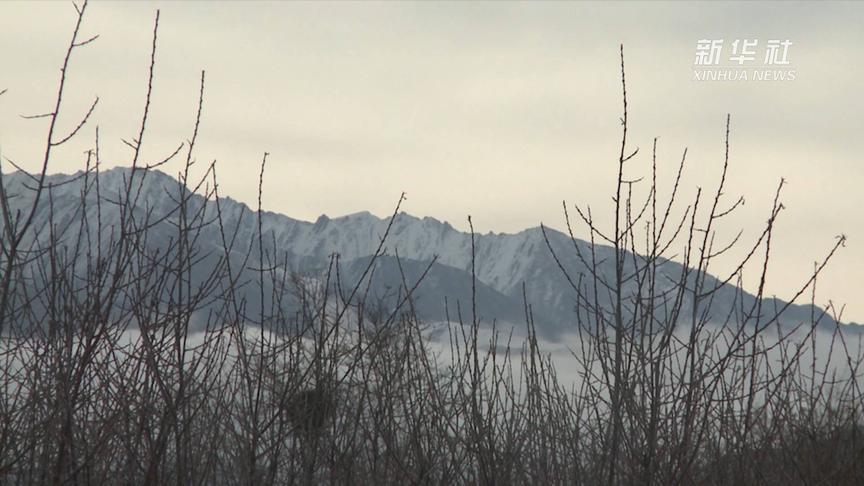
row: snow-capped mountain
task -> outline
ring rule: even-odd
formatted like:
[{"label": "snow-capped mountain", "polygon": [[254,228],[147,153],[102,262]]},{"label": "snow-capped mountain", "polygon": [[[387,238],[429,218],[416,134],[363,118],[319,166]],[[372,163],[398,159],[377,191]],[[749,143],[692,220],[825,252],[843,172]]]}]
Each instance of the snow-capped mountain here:
[{"label": "snow-capped mountain", "polygon": [[[147,221],[146,246],[154,251],[176,252],[177,224],[182,216],[176,206],[181,197],[189,197],[185,218],[200,217],[201,231],[190,244],[204,267],[226,255],[246,283],[244,300],[250,310],[273,304],[266,295],[262,303],[255,282],[258,277],[258,218],[254,209],[228,198],[203,197],[204,188],[190,192],[175,179],[159,171],[135,171],[119,167],[99,174],[50,175],[33,223],[32,241],[47,238],[52,227],[66,245],[92,248],[98,238],[103,244],[121,236],[121,213],[130,210],[119,203],[128,193],[132,214],[139,223]],[[587,293],[593,295],[593,283],[584,260],[591,260],[591,245],[554,230],[535,227],[513,234],[474,235],[477,307],[478,319],[487,324],[494,320],[524,326],[526,301],[530,305],[538,330],[550,334],[575,327],[577,295],[561,270],[562,266],[574,282],[581,277]],[[403,212],[396,215],[384,243],[385,255],[377,259],[368,292],[392,307],[404,293],[404,283],[411,287],[425,271],[426,275],[414,294],[414,308],[423,319],[435,322],[461,315],[465,322],[471,322],[472,268],[472,236],[433,218],[417,218]],[[332,255],[338,254],[340,285],[350,288],[359,281],[387,231],[390,220],[362,212],[336,218],[320,217],[312,223],[270,212],[261,213],[262,249],[271,262],[284,262],[284,271],[319,276],[329,268]],[[720,287],[711,300],[710,319],[720,322],[733,321],[752,306],[755,297],[708,276],[704,288]],[[33,201],[33,180],[25,173],[17,172],[3,176],[12,214],[26,214]],[[674,290],[674,282],[694,282],[695,276],[677,263],[665,260],[658,271],[657,290]],[[614,249],[597,244],[593,249],[599,272],[612,282],[614,273]],[[782,314],[782,323],[793,325],[810,321],[811,307],[792,305]],[[692,297],[685,291],[680,320],[692,319]],[[783,301],[765,299],[762,322],[773,316],[769,310],[783,307]],[[604,306],[611,303],[611,294],[601,288],[597,300]],[[100,222],[100,235],[87,234],[87,225],[94,227]],[[630,256],[625,267],[631,273],[637,259]],[[191,279],[198,283],[206,281],[206,271]],[[835,322],[826,316],[819,325],[834,326]]]}]

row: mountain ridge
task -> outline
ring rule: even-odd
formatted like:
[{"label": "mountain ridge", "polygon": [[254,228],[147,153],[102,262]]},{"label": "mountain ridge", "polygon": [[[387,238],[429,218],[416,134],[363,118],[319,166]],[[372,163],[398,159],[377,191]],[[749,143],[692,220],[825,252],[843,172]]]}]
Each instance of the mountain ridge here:
[{"label": "mountain ridge", "polygon": [[[373,255],[389,225],[389,233],[384,245],[389,255],[421,264],[435,261],[433,273],[447,278],[438,278],[435,285],[421,285],[419,292],[436,298],[450,296],[456,301],[466,302],[471,297],[463,284],[471,281],[472,263],[477,280],[484,285],[483,291],[495,305],[481,306],[483,321],[497,320],[524,322],[523,291],[543,329],[553,332],[574,328],[576,297],[560,267],[565,268],[570,276],[586,275],[589,270],[578,257],[577,250],[588,256],[592,249],[591,244],[550,228],[543,232],[539,226],[512,233],[473,234],[475,253],[471,253],[472,235],[430,216],[420,218],[400,210],[391,220],[364,210],[337,217],[319,216],[314,223],[271,211],[261,211],[261,231],[269,250],[284,255],[290,272],[310,273],[325,270],[331,255],[338,254],[341,262],[349,268]],[[179,186],[178,180],[162,171],[142,169],[133,173],[130,168],[116,167],[99,173],[98,177],[103,196],[131,187],[140,206],[152,212],[164,211],[166,224],[172,222],[171,205]],[[228,234],[236,230],[240,246],[234,249],[238,256],[249,249],[258,232],[256,211],[243,202],[220,196],[218,206],[215,199],[192,193],[189,205],[212,218],[219,211]],[[86,173],[79,171],[74,174],[50,174],[45,181],[52,186],[52,200],[62,202],[64,210],[74,207],[74,198],[81,198]],[[19,192],[12,204],[18,208],[26,208],[29,176],[19,171],[4,175],[7,192]],[[714,276],[708,276],[708,285],[719,285],[718,298],[722,310],[715,319],[739,306],[733,285],[722,286]],[[600,263],[599,272],[614,280],[608,261],[614,261],[614,248],[596,243],[592,250]],[[209,228],[200,243],[202,250],[219,254],[221,241],[215,228]],[[688,274],[680,263],[663,259],[659,265],[670,279]],[[792,304],[787,315],[793,321],[800,321],[810,315],[809,306]],[[434,302],[424,306],[424,319],[442,320],[444,306],[442,301],[436,314]],[[156,240],[170,238],[170,226],[155,229]],[[116,219],[117,215],[103,209],[102,218]],[[43,210],[36,222],[45,226],[47,216]],[[55,218],[71,220],[72,216],[59,211]],[[87,194],[92,212],[94,197],[92,189]],[[744,292],[742,301],[752,302],[753,296]],[[394,261],[384,259],[381,265],[392,267]],[[349,271],[347,277],[357,279],[361,274]],[[91,172],[86,179],[93,183],[97,176]],[[551,255],[550,246],[554,249],[557,260]],[[75,228],[67,228],[72,237]],[[834,324],[828,317],[827,326]]]}]

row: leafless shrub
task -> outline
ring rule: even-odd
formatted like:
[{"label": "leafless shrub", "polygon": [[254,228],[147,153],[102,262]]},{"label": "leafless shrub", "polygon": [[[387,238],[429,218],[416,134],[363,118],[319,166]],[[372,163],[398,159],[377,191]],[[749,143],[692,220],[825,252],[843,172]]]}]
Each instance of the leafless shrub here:
[{"label": "leafless shrub", "polygon": [[[69,134],[54,133],[72,54],[90,42],[77,34],[88,5],[77,7],[76,29],[65,58],[50,124],[40,173],[14,179],[0,173],[2,240],[0,268],[0,477],[4,484],[279,484],[312,483],[365,484],[563,483],[572,484],[860,484],[864,481],[859,346],[834,323],[841,318],[813,310],[809,322],[783,323],[785,309],[763,295],[775,222],[781,210],[780,185],[765,228],[737,269],[723,281],[709,276],[709,266],[728,246],[715,246],[715,223],[741,204],[723,198],[729,158],[729,125],[723,174],[701,221],[702,191],[675,217],[686,150],[667,203],[659,201],[655,139],[647,199],[637,202],[627,168],[637,154],[627,147],[627,107],[622,48],[623,132],[614,194],[616,206],[611,228],[603,228],[588,208],[576,208],[595,246],[572,246],[587,272],[572,274],[548,245],[573,291],[579,341],[573,352],[579,378],[574,384],[559,378],[553,360],[541,350],[530,302],[525,298],[526,341],[520,343],[494,325],[482,327],[473,297],[469,307],[447,305],[453,316],[445,352],[435,352],[415,311],[414,296],[424,277],[409,282],[404,271],[395,307],[368,297],[369,283],[384,249],[389,227],[360,279],[349,286],[340,276],[338,254],[321,275],[307,279],[294,273],[261,226],[261,185],[256,214],[242,214],[229,222],[220,203],[215,164],[197,182],[189,177],[203,107],[204,73],[191,138],[166,158],[146,165],[140,158],[154,86],[158,13],[140,132],[130,141],[132,169],[119,184],[103,187],[109,175],[101,171],[98,132],[78,179],[83,189],[74,201],[55,201],[60,184],[49,175],[52,149],[78,135],[93,113],[92,107]],[[175,191],[166,189],[159,207],[148,206],[142,193],[152,170],[177,157],[186,157]],[[759,292],[752,298],[735,287],[747,262],[762,258]],[[839,239],[794,299],[813,289],[821,269],[842,243]],[[680,273],[670,275],[667,253],[682,248]],[[612,246],[613,274],[597,255],[602,242]],[[71,221],[54,219],[59,204],[75,208]],[[256,218],[257,234],[240,234],[243,219]],[[731,312],[719,314],[713,302],[732,298]],[[833,325],[830,337],[819,330],[822,321]],[[817,334],[829,345],[817,351]]]}]

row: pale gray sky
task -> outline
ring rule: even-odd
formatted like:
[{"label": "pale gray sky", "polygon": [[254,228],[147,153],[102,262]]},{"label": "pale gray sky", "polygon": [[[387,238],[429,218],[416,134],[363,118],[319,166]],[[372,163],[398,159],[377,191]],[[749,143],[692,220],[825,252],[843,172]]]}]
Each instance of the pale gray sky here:
[{"label": "pale gray sky", "polygon": [[[102,36],[73,58],[62,127],[69,127],[97,94],[101,100],[95,114],[107,166],[128,164],[129,152],[119,139],[134,137],[143,105],[153,20],[157,8],[161,10],[155,89],[145,159],[159,159],[192,133],[200,70],[207,70],[204,116],[198,148],[201,165],[217,158],[222,193],[253,204],[261,153],[271,152],[264,189],[266,208],[311,221],[321,213],[336,216],[363,210],[388,215],[402,190],[409,194],[404,210],[419,216],[435,216],[465,230],[469,212],[479,231],[513,232],[543,222],[562,229],[561,199],[592,205],[596,214],[608,210],[620,134],[619,42],[625,45],[630,109],[630,144],[644,151],[629,168],[633,177],[647,174],[652,137],[660,136],[661,191],[668,188],[682,148],[689,147],[685,197],[716,182],[722,161],[725,114],[732,113],[732,160],[726,195],[748,199],[744,209],[724,228],[730,238],[740,226],[748,244],[768,217],[773,191],[781,175],[788,180],[767,290],[787,298],[842,232],[850,238],[819,284],[819,302],[847,303],[846,320],[864,321],[864,230],[862,224],[864,169],[864,103],[861,96],[864,7],[854,3],[409,3],[95,2],[89,6],[82,33]],[[45,134],[45,122],[23,120],[18,115],[49,112],[75,13],[70,3],[0,3],[0,91],[0,141],[4,155],[34,170]],[[759,39],[761,48],[770,39],[791,39],[789,58],[798,75],[793,82],[692,81],[697,39],[716,39]],[[72,172],[83,166],[81,151],[92,143],[95,123],[83,131],[80,141],[57,152],[51,171]]]}]

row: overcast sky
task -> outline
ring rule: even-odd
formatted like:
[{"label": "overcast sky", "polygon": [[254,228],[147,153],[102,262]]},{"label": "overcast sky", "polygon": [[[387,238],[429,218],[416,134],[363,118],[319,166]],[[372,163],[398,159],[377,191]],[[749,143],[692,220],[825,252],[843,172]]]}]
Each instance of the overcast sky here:
[{"label": "overcast sky", "polygon": [[[470,213],[478,231],[513,232],[541,223],[563,229],[561,202],[591,204],[595,214],[608,214],[620,141],[621,92],[618,44],[624,43],[630,120],[629,146],[643,149],[628,169],[633,178],[649,174],[651,140],[659,136],[660,192],[666,195],[683,148],[689,147],[684,198],[715,186],[722,167],[725,114],[732,114],[731,159],[726,198],[746,197],[746,206],[720,230],[729,239],[742,227],[748,245],[768,218],[775,186],[785,176],[784,210],[777,229],[767,291],[788,298],[842,232],[850,239],[819,283],[818,303],[847,303],[846,320],[864,321],[864,231],[861,210],[864,205],[864,103],[861,96],[864,7],[854,3],[511,3],[406,3],[96,2],[89,5],[81,33],[101,37],[73,57],[60,130],[71,127],[95,96],[101,97],[94,119],[78,141],[57,152],[51,172],[73,172],[83,167],[82,151],[91,145],[98,123],[105,166],[129,165],[129,151],[120,140],[135,136],[143,106],[155,10],[161,9],[152,112],[144,156],[149,161],[160,159],[192,134],[200,71],[206,70],[205,107],[197,154],[200,166],[217,159],[221,193],[254,204],[259,162],[264,151],[270,152],[264,187],[266,208],[306,220],[367,210],[382,216],[389,213],[403,190],[409,195],[404,210],[418,216],[434,216],[464,230]],[[29,169],[36,169],[47,125],[18,116],[51,111],[62,59],[74,25],[75,11],[70,3],[0,3],[0,91],[0,143],[4,156]],[[694,81],[697,40],[724,39],[723,65],[735,39],[758,39],[754,67],[762,67],[765,44],[772,39],[792,41],[787,60],[796,73],[794,81]],[[755,269],[746,284],[752,290]]]}]

